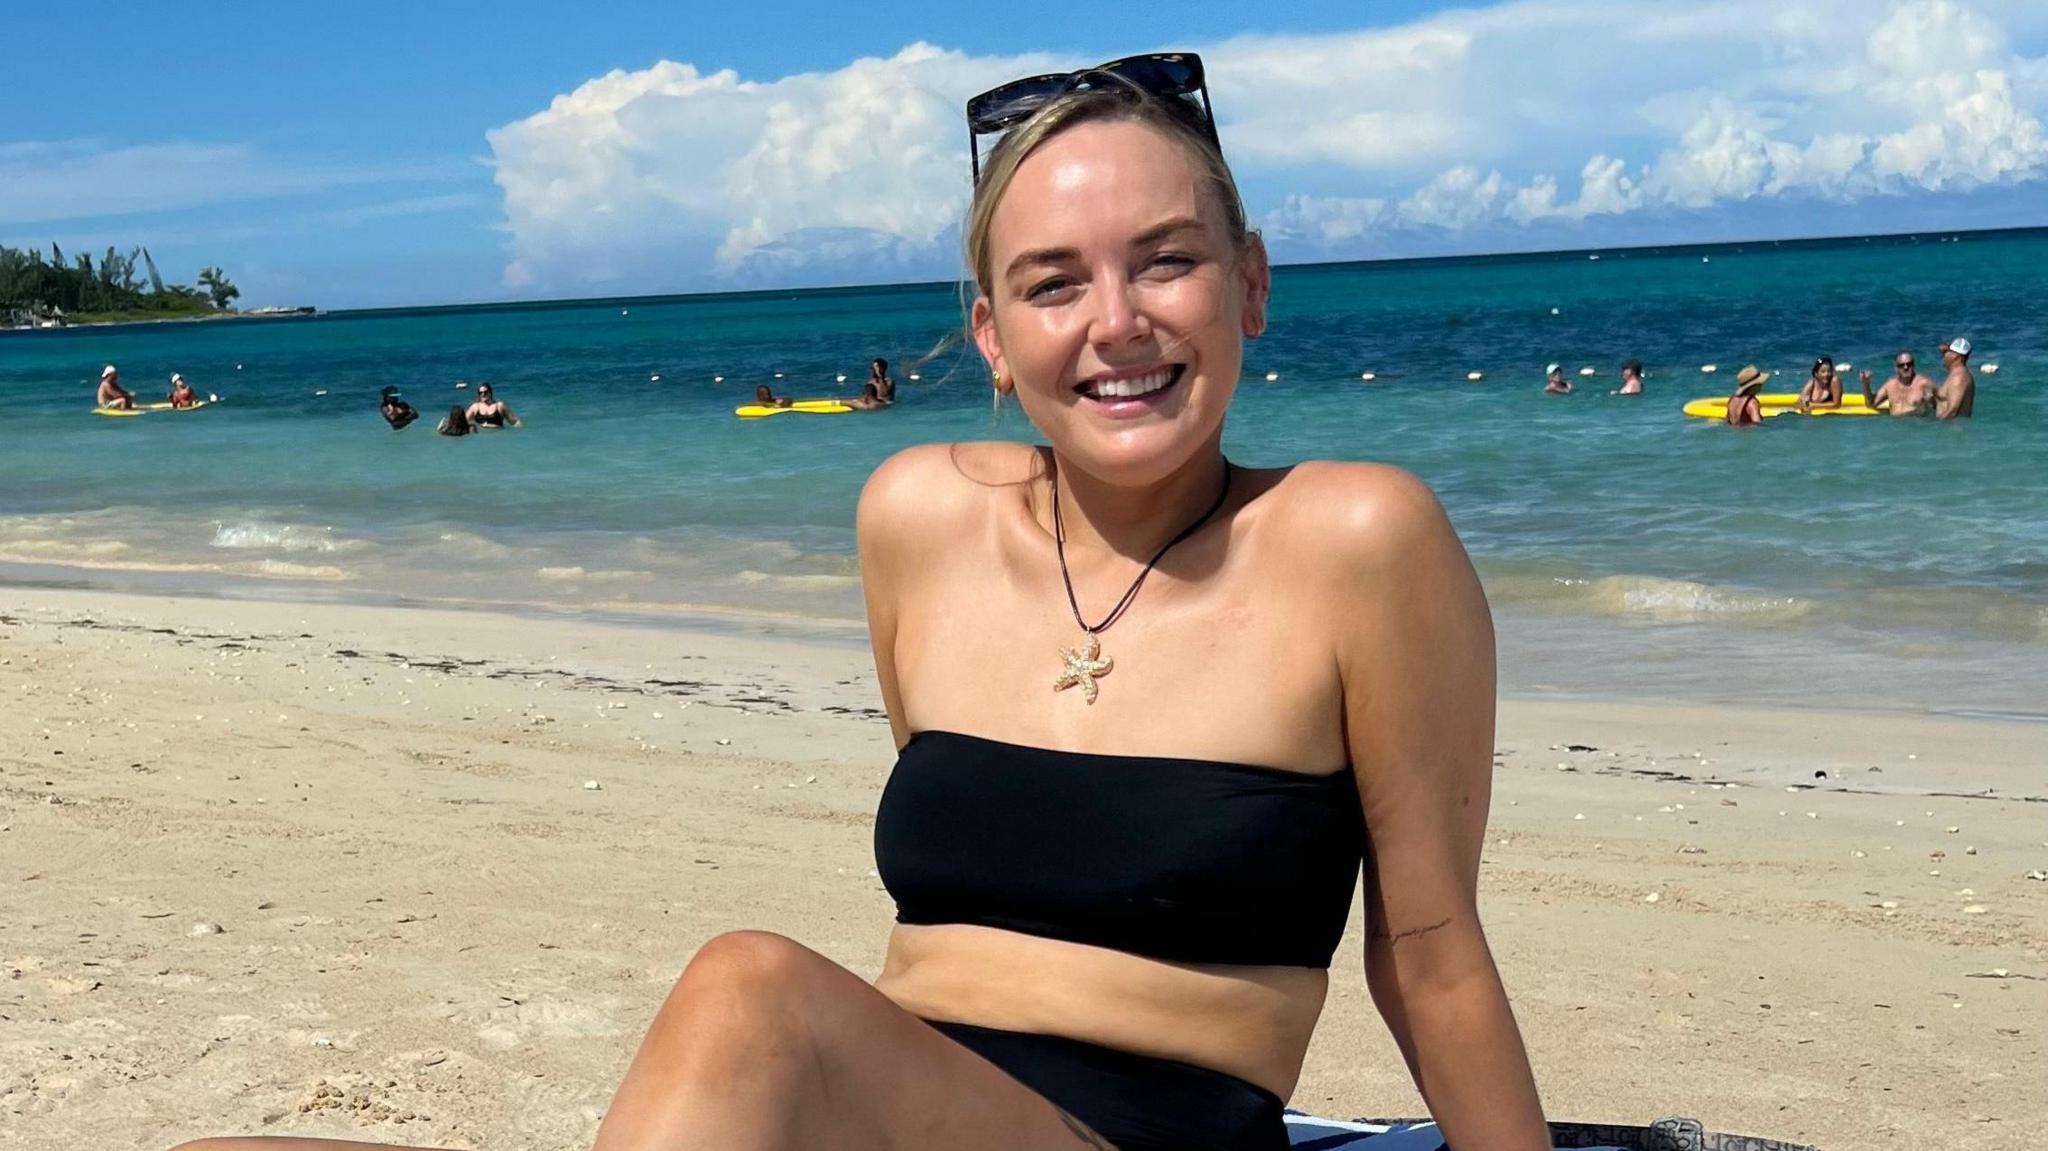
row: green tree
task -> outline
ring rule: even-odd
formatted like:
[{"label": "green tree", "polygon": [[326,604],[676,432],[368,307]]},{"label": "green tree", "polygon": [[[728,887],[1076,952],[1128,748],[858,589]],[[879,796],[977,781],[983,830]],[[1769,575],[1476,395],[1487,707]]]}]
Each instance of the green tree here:
[{"label": "green tree", "polygon": [[239,289],[228,280],[221,268],[217,267],[203,268],[197,277],[197,283],[209,293],[214,306],[218,309],[226,309],[231,301],[240,295]]}]

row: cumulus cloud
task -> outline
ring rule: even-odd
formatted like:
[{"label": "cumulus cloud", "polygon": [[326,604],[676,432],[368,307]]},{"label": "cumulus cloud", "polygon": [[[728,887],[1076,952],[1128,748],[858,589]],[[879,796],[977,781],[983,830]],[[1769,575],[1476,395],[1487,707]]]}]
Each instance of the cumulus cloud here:
[{"label": "cumulus cloud", "polygon": [[[1373,29],[1308,36],[1245,36],[1194,48],[1207,60],[1223,138],[1261,226],[1305,255],[1370,249],[1391,235],[1578,226],[1641,211],[1698,212],[1770,197],[1835,201],[2026,182],[2048,176],[2048,59],[2020,49],[2048,38],[2048,5],[2026,0],[1517,0]],[[531,116],[488,133],[510,249],[508,284],[564,286],[641,279],[680,285],[952,273],[967,188],[962,102],[971,93],[1014,76],[1087,62],[1057,55],[984,58],[917,43],[888,58],[859,59],[835,71],[756,80],[672,61],[595,78]]]}]

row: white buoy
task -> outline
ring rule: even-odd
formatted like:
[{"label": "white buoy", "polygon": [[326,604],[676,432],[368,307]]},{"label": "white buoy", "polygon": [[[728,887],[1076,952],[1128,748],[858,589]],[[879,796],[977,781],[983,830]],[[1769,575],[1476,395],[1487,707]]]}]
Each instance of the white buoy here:
[{"label": "white buoy", "polygon": [[1850,363],[1845,362],[1835,366],[1838,373],[1845,373],[1851,371],[1855,366]]},{"label": "white buoy", "polygon": [[1561,315],[1561,309],[1557,307],[1552,307],[1550,310],[1550,315],[1557,316]]},{"label": "white buoy", "polygon": [[1999,364],[1995,363],[1987,363],[1982,366],[1980,370],[1985,374],[1997,374],[2000,369]]},{"label": "white buoy", "polygon": [[1478,371],[1471,371],[1467,373],[1466,378],[1469,381],[1476,382],[1483,379],[1483,373]]},{"label": "white buoy", "polygon": [[921,378],[918,372],[910,372],[907,378],[912,381],[917,381]]},{"label": "white buoy", "polygon": [[328,390],[324,389],[321,389],[314,391],[313,395],[317,397],[320,396],[324,396],[328,394]]},{"label": "white buoy", "polygon": [[1702,263],[1710,263],[1710,257],[1706,256],[1702,256]]},{"label": "white buoy", "polygon": [[1274,371],[1270,371],[1265,374],[1264,378],[1266,382],[1274,382],[1278,380],[1279,374]]},{"label": "white buoy", "polygon": [[1602,257],[1598,254],[1590,254],[1588,257],[1589,261],[1599,261]]},{"label": "white buoy", "polygon": [[784,373],[780,372],[774,373],[774,379],[780,379],[784,378]]},{"label": "white buoy", "polygon": [[465,382],[458,382],[453,386],[459,390],[466,390],[469,385]]},{"label": "white buoy", "polygon": [[658,374],[651,374],[649,378],[651,382],[659,382],[662,377]]},{"label": "white buoy", "polygon": [[718,375],[714,377],[714,383],[720,383],[724,382],[725,377]]},{"label": "white buoy", "polygon": [[209,393],[207,402],[214,403],[220,402],[221,398],[218,394]]},{"label": "white buoy", "polygon": [[1376,373],[1368,371],[1361,374],[1361,380],[1367,382],[1373,382],[1376,378]]},{"label": "white buoy", "polygon": [[1589,377],[1596,374],[1596,369],[1590,366],[1581,367],[1578,374],[1582,377]]},{"label": "white buoy", "polygon": [[629,310],[622,308],[620,312],[621,316],[625,316],[629,315]]},{"label": "white buoy", "polygon": [[1706,374],[1712,374],[1718,372],[1718,366],[1715,364],[1706,364],[1701,366],[1700,371]]},{"label": "white buoy", "polygon": [[239,371],[243,369],[243,365],[240,363],[235,364],[235,370]]},{"label": "white buoy", "polygon": [[835,380],[839,383],[846,383],[847,377],[844,373],[836,374]]}]

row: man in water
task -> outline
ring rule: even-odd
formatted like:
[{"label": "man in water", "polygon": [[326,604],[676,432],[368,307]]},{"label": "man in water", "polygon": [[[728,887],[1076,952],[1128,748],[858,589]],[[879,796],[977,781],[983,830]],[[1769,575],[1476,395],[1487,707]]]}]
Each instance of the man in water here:
[{"label": "man in water", "polygon": [[1896,375],[1873,394],[1871,390],[1872,373],[1866,369],[1861,372],[1859,378],[1867,406],[1875,410],[1884,410],[1893,416],[1921,416],[1934,414],[1938,390],[1930,378],[1918,373],[1913,355],[1910,351],[1901,351],[1895,359]]},{"label": "man in water", "polygon": [[415,408],[401,398],[398,389],[387,385],[381,392],[380,413],[394,431],[403,429],[418,418],[418,413]]},{"label": "man in water", "polygon": [[1547,376],[1544,393],[1548,395],[1569,395],[1573,393],[1573,385],[1565,378],[1561,365],[1552,362],[1546,369]]},{"label": "man in water", "polygon": [[1621,395],[1643,395],[1642,377],[1643,366],[1640,360],[1631,358],[1621,366],[1622,387],[1612,394]]},{"label": "man in water", "polygon": [[791,398],[774,396],[771,386],[764,384],[757,386],[755,397],[755,404],[759,406],[787,409],[795,403]]},{"label": "man in water", "polygon": [[166,399],[176,408],[187,408],[195,406],[201,401],[180,373],[173,373],[170,379],[171,386]]},{"label": "man in water", "polygon": [[877,357],[871,363],[868,383],[873,386],[875,398],[884,406],[894,403],[896,387],[895,383],[888,373],[888,363],[886,359]]},{"label": "man in water", "polygon": [[506,404],[496,398],[490,382],[481,382],[476,387],[475,400],[468,408],[465,415],[471,429],[518,427],[523,425]]},{"label": "man in water", "polygon": [[108,365],[103,368],[98,386],[96,405],[101,408],[124,410],[132,410],[134,406],[134,396],[120,385],[118,370],[114,365]]},{"label": "man in water", "polygon": [[1968,366],[1968,358],[1973,348],[1969,339],[1958,337],[1941,345],[1944,366],[1947,371],[1946,379],[1937,392],[1935,412],[1937,419],[1946,420],[1972,417],[1974,401],[1975,379]]}]

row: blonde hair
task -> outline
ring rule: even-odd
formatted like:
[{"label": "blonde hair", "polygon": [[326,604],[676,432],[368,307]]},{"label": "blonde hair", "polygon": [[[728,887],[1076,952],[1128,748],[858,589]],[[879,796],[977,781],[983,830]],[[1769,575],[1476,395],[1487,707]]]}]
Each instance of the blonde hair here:
[{"label": "blonde hair", "polygon": [[1204,128],[1168,101],[1130,85],[1071,92],[1053,99],[1023,123],[1006,133],[990,152],[974,192],[964,231],[966,261],[980,294],[989,295],[992,278],[991,225],[995,210],[1024,160],[1052,138],[1077,125],[1100,122],[1133,122],[1150,126],[1182,145],[1196,162],[1221,207],[1232,245],[1241,249],[1250,235],[1243,201],[1227,162]]}]

